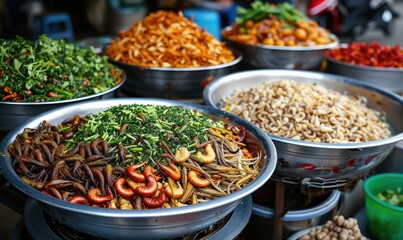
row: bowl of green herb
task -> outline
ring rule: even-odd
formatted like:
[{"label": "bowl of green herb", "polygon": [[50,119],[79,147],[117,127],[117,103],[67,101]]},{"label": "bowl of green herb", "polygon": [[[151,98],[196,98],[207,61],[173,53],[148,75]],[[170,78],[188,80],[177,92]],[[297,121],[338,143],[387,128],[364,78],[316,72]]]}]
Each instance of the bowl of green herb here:
[{"label": "bowl of green herb", "polygon": [[0,132],[5,133],[25,120],[37,114],[63,105],[81,101],[114,97],[115,91],[124,84],[125,76],[123,70],[108,62],[107,57],[101,57],[95,53],[92,47],[84,48],[62,40],[55,40],[43,35],[34,41],[28,40],[18,36],[11,40],[0,39],[0,117]]},{"label": "bowl of green herb", "polygon": [[379,240],[388,239],[403,239],[403,173],[383,173],[372,176],[364,182],[365,202],[365,206],[367,217],[367,231],[374,237]]}]

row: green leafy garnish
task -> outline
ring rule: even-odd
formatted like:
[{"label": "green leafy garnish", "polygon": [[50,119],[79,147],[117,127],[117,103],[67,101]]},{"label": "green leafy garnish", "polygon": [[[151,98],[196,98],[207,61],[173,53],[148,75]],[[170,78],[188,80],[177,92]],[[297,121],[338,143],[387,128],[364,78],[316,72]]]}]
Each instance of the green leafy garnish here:
[{"label": "green leafy garnish", "polygon": [[246,21],[250,20],[254,22],[258,22],[265,19],[269,17],[269,15],[274,15],[280,21],[286,21],[295,22],[298,20],[309,20],[309,18],[303,13],[295,8],[290,4],[286,2],[277,4],[264,3],[260,1],[255,1],[251,4],[251,8],[247,9],[242,7],[237,7],[237,16],[235,20],[237,24],[243,25]]},{"label": "green leafy garnish", "polygon": [[[77,142],[87,143],[99,137],[107,141],[110,146],[122,144],[130,153],[134,162],[143,162],[141,161],[160,159],[162,154],[167,151],[161,147],[162,140],[174,151],[179,145],[188,148],[190,152],[195,152],[195,136],[201,142],[206,142],[209,127],[219,124],[205,116],[199,112],[183,108],[184,107],[145,105],[134,104],[130,105],[115,106],[96,114],[88,115],[87,119],[75,134],[72,139],[67,140],[70,148],[74,147]],[[124,131],[121,131],[123,125],[127,125]],[[147,148],[147,152],[142,150]]]},{"label": "green leafy garnish", "polygon": [[18,36],[12,40],[0,39],[0,101],[32,102],[55,101],[84,97],[105,91],[115,86],[122,81],[122,71],[110,64],[106,56],[101,57],[95,53],[92,47],[82,48],[72,43],[69,43],[63,40],[55,40],[50,38],[45,35],[41,35],[36,41],[30,41]]}]

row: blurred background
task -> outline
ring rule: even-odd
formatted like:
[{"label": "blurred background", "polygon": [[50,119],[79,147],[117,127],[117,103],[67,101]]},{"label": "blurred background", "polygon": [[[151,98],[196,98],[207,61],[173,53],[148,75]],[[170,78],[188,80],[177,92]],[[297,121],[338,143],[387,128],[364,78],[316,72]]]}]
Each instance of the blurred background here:
[{"label": "blurred background", "polygon": [[[220,29],[234,22],[236,15],[236,6],[246,6],[253,1],[243,0],[234,1],[230,0],[211,1],[205,0],[183,0],[179,1],[171,0],[80,0],[61,1],[53,0],[0,0],[0,38],[13,38],[18,35],[28,38],[35,38],[39,35],[45,33],[50,34],[73,41],[78,41],[88,38],[113,35],[117,35],[120,30],[125,29],[151,12],[159,9],[172,10],[184,10],[190,8],[203,8],[217,12],[220,17],[219,21],[209,23],[211,30],[213,24],[219,25]],[[370,41],[377,41],[384,44],[400,44],[403,40],[402,26],[403,21],[401,17],[385,13],[385,2],[392,12],[398,14],[403,15],[403,0],[351,0],[347,1],[293,0],[287,0],[292,4],[338,36],[346,43],[353,40]],[[285,2],[277,0],[272,3]],[[384,22],[391,22],[385,26]]]}]

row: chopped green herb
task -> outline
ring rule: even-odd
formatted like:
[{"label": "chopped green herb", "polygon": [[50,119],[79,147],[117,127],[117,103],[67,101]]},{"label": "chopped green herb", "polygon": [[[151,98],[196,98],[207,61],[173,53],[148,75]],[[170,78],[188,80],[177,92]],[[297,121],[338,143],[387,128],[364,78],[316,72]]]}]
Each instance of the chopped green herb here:
[{"label": "chopped green herb", "polygon": [[[70,141],[73,147],[76,142],[88,143],[98,136],[109,136],[105,140],[111,145],[121,144],[129,151],[128,154],[132,156],[135,161],[143,161],[155,159],[159,159],[162,153],[167,151],[160,146],[163,140],[174,152],[178,146],[188,147],[191,152],[195,152],[195,136],[201,142],[206,142],[209,128],[214,125],[222,125],[197,112],[182,107],[145,105],[134,104],[132,105],[125,105],[115,106],[96,114],[88,115],[87,121],[83,123],[83,127],[78,129]],[[127,123],[128,125],[123,135],[120,131],[120,127]],[[113,151],[117,152],[116,147]],[[142,150],[147,149],[147,152]]]},{"label": "chopped green herb", "polygon": [[39,101],[56,101],[83,97],[106,91],[119,84],[122,80],[122,71],[109,63],[106,56],[101,57],[95,53],[92,47],[86,48],[82,48],[71,43],[61,40],[55,40],[50,38],[45,35],[41,35],[37,41],[30,41],[18,36],[12,40],[0,39],[0,101],[36,102]]},{"label": "chopped green herb", "polygon": [[255,1],[251,4],[251,8],[247,9],[241,7],[237,7],[237,11],[236,24],[243,24],[247,21],[250,20],[254,22],[258,22],[264,19],[268,18],[269,13],[276,16],[279,21],[288,21],[295,22],[298,20],[309,20],[309,18],[303,13],[297,9],[287,2],[283,3],[276,4],[264,3],[261,1]]}]

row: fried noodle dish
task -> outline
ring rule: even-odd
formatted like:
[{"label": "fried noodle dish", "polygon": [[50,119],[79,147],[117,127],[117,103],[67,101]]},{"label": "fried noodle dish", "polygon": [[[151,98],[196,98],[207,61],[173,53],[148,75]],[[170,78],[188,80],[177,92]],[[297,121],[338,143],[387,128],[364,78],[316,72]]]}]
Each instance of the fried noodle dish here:
[{"label": "fried noodle dish", "polygon": [[55,126],[45,120],[36,128],[25,128],[7,148],[11,156],[15,171],[25,183],[48,195],[71,203],[115,209],[149,209],[179,207],[209,201],[232,193],[246,186],[258,176],[261,170],[262,160],[267,157],[262,154],[263,150],[251,143],[246,143],[246,128],[224,121],[214,121],[199,112],[179,107],[175,107],[133,104],[112,107],[102,112],[85,116],[76,115]]}]

